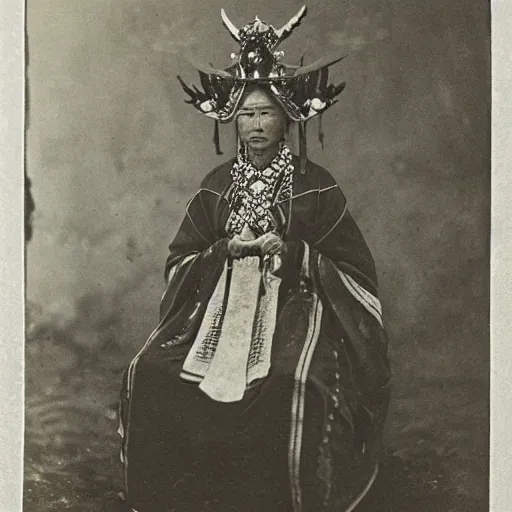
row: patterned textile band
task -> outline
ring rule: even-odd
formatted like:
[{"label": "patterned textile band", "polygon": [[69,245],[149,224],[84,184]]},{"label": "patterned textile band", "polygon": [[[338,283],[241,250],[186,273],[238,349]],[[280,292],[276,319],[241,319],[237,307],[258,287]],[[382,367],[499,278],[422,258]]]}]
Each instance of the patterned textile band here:
[{"label": "patterned textile band", "polygon": [[338,273],[347,289],[360,304],[362,304],[369,313],[374,316],[381,326],[383,326],[381,304],[378,299],[355,281],[350,275],[338,270]]},{"label": "patterned textile band", "polygon": [[[323,307],[321,302],[317,295],[313,293],[309,314],[307,335],[294,376],[294,387],[292,400],[291,425],[288,453],[288,465],[293,507],[294,512],[302,512],[302,496],[300,478],[300,465],[303,430],[306,382],[311,361],[319,338]],[[304,242],[304,252],[301,271],[302,278],[309,278],[310,252],[309,244]]]},{"label": "patterned textile band", "polygon": [[281,280],[270,273],[265,277],[268,281],[262,294],[262,276],[259,263],[259,257],[249,257],[242,260],[233,260],[231,270],[227,262],[209,303],[198,333],[184,363],[180,375],[182,379],[193,382],[200,382],[200,389],[213,399],[222,402],[231,402],[241,400],[248,385],[255,380],[266,377],[269,373],[272,342],[276,323],[279,288]]},{"label": "patterned textile band", "polygon": [[240,234],[246,224],[257,234],[262,234],[275,229],[275,222],[271,213],[271,208],[278,202],[291,198],[294,166],[292,164],[292,155],[288,147],[282,142],[278,153],[272,162],[264,169],[258,169],[248,160],[242,149],[239,153],[237,159],[233,165],[231,175],[234,185],[229,199],[231,212],[227,222],[226,229],[229,235]]},{"label": "patterned textile band", "polygon": [[293,512],[302,512],[302,497],[300,477],[300,466],[303,431],[306,383],[309,369],[314,352],[318,342],[320,332],[323,307],[318,295],[314,294],[309,317],[309,323],[307,335],[302,353],[296,369],[292,403],[291,420],[291,428],[289,446],[289,470],[292,494]]}]

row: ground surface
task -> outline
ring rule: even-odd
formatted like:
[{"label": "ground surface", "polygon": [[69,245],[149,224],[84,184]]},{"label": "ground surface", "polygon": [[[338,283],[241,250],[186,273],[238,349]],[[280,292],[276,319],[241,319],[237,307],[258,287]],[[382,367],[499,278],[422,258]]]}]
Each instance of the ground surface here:
[{"label": "ground surface", "polygon": [[[118,438],[116,432],[116,404],[124,361],[118,349],[102,350],[101,356],[70,349],[64,342],[47,333],[38,333],[41,338],[28,340],[26,356],[26,405],[25,512],[74,511],[124,512],[118,494],[122,489],[121,469],[118,457]],[[380,474],[371,492],[356,512],[482,512],[487,510],[487,391],[485,383],[468,378],[449,381],[419,379],[406,391],[396,390],[390,418],[387,455],[382,465]]]}]

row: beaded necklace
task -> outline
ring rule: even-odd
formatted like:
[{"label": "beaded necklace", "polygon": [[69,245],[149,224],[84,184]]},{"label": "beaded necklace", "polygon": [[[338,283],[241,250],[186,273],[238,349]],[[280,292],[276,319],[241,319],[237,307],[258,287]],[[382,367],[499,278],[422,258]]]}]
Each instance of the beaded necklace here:
[{"label": "beaded necklace", "polygon": [[274,230],[277,226],[271,211],[275,204],[290,197],[292,193],[293,175],[292,155],[287,145],[281,143],[278,153],[269,165],[263,169],[257,169],[248,159],[244,150],[239,151],[237,159],[233,165],[231,172],[233,187],[229,198],[230,214],[227,222],[226,229],[229,235],[240,234],[246,224],[258,235]]}]

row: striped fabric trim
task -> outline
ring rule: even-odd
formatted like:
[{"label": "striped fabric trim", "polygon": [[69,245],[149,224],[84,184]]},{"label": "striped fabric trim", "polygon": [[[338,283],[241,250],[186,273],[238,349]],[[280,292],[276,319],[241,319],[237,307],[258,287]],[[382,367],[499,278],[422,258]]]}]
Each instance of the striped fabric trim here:
[{"label": "striped fabric trim", "polygon": [[304,241],[303,240],[304,246],[304,252],[302,264],[302,273],[305,277],[310,278],[309,262],[310,254],[310,248],[308,243]]},{"label": "striped fabric trim", "polygon": [[[192,196],[187,205],[188,206],[195,198],[197,196],[202,192],[209,192],[219,197],[224,197],[223,194],[217,191],[211,190],[213,189],[205,188],[204,187],[199,189],[198,189],[196,193]],[[227,198],[226,201],[227,203]]]},{"label": "striped fabric trim", "polygon": [[334,184],[332,185],[319,190],[319,194],[320,193],[336,188],[338,188],[338,185],[336,184]]},{"label": "striped fabric trim", "polygon": [[[124,439],[124,434],[125,436],[124,429],[122,424],[122,420],[120,412],[120,406],[118,415],[119,417],[117,433],[119,435],[121,439],[121,443],[123,443]],[[124,464],[125,462],[124,450],[122,446],[119,452],[119,457],[121,464]]]},{"label": "striped fabric trim", "polygon": [[204,376],[195,374],[185,370],[180,371],[180,377],[188,382],[199,383],[204,379]]},{"label": "striped fabric trim", "polygon": [[307,195],[312,193],[319,194],[338,187],[338,186],[339,185],[335,184],[328,187],[326,187],[322,189],[314,189],[303,192],[299,194],[297,194],[278,202],[278,204],[281,204],[287,201],[293,200]]},{"label": "striped fabric trim", "polygon": [[[200,253],[196,252],[190,254],[174,265],[170,270],[167,279],[167,284],[169,284],[174,276],[177,272],[179,268],[196,257],[196,256]],[[163,299],[163,294],[162,297]]]},{"label": "striped fabric trim", "polygon": [[222,197],[222,194],[216,191],[212,190],[208,188],[200,188],[197,193],[198,195],[201,192],[209,192],[217,196]]},{"label": "striped fabric trim", "polygon": [[360,285],[351,277],[347,274],[339,270],[337,271],[347,289],[359,303],[363,305],[370,314],[375,317],[379,324],[383,327],[381,302],[377,298]]},{"label": "striped fabric trim", "polygon": [[302,512],[302,495],[300,481],[300,464],[302,441],[305,401],[306,382],[311,361],[319,338],[322,314],[323,309],[322,304],[317,295],[313,293],[313,303],[310,312],[309,325],[304,347],[301,354],[296,370],[292,402],[291,421],[291,428],[288,459],[290,480],[291,484],[293,508],[294,512]]},{"label": "striped fabric trim", "polygon": [[345,511],[346,512],[353,512],[356,508],[361,502],[368,493],[374,483],[379,471],[379,464],[380,463],[376,462],[373,472],[365,486],[362,491]]}]

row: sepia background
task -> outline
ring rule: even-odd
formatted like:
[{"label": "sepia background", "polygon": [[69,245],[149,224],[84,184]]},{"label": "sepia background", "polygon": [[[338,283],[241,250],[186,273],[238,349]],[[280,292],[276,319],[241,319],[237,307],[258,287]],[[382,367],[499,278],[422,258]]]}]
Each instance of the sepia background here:
[{"label": "sepia background", "polygon": [[[121,372],[156,324],[167,247],[202,176],[234,153],[233,126],[220,127],[223,156],[216,156],[212,142],[213,124],[186,105],[176,75],[199,82],[184,56],[188,51],[217,66],[226,65],[236,46],[220,22],[221,6],[238,26],[252,20],[255,14],[277,26],[289,20],[302,3],[211,1],[122,1],[29,0],[27,9],[29,54],[29,128],[27,134],[27,167],[35,203],[33,234],[27,248],[26,449],[25,510],[117,510],[116,494],[122,488],[117,453],[115,410]],[[304,52],[306,63],[340,47],[350,55],[333,69],[333,78],[348,83],[339,103],[324,116],[325,150],[317,143],[315,121],[309,125],[310,158],[329,169],[339,183],[376,259],[394,374],[394,393],[387,434],[388,456],[367,508],[380,511],[443,510],[479,512],[487,509],[488,442],[490,131],[490,37],[488,4],[471,0],[400,1],[317,2],[308,2],[309,12],[301,26],[283,46],[287,61],[297,61]]]}]

